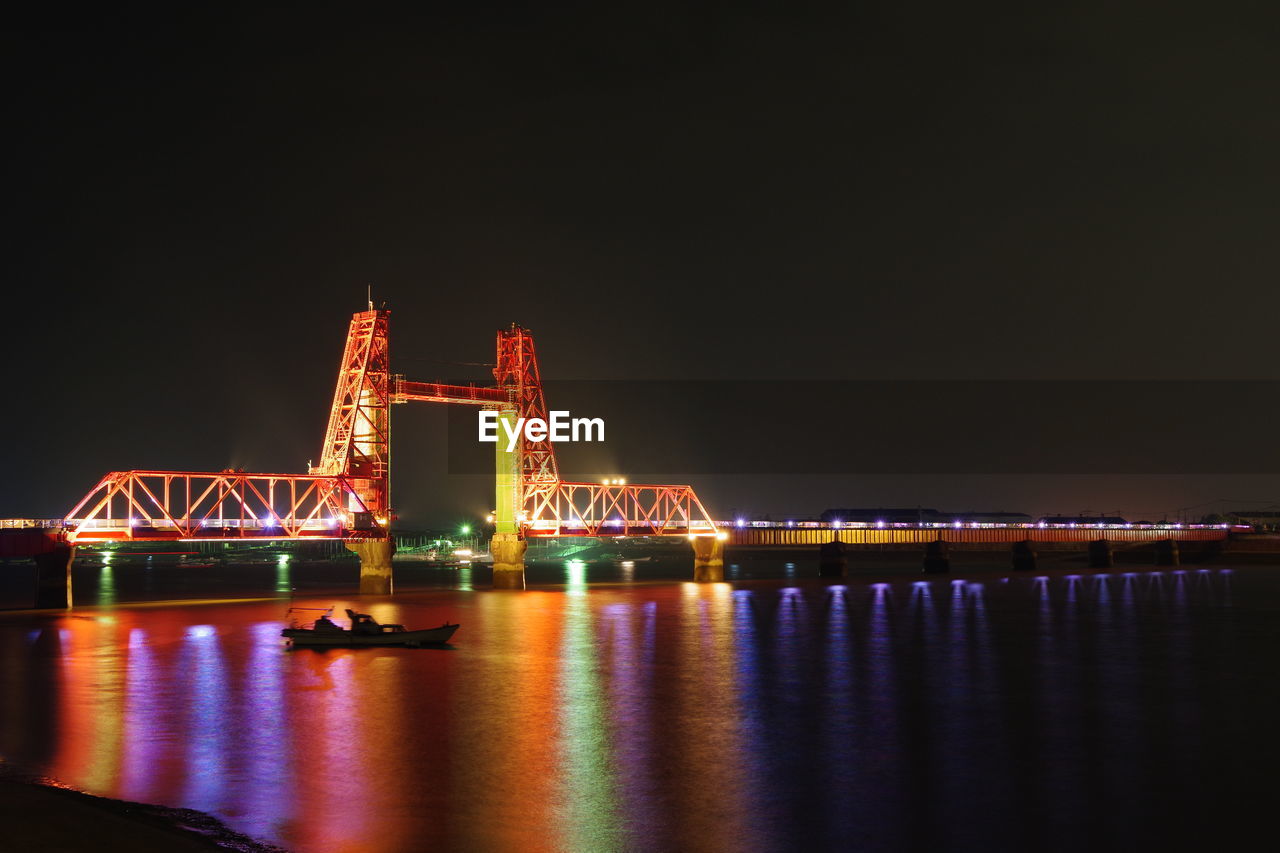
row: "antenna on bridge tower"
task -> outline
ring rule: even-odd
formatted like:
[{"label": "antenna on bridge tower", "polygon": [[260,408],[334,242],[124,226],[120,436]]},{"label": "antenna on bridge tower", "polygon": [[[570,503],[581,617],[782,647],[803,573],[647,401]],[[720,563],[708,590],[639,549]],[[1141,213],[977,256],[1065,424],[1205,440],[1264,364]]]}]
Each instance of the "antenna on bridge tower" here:
[{"label": "antenna on bridge tower", "polygon": [[374,305],[372,299],[371,290],[372,288],[371,283],[367,285],[367,300],[368,310],[370,311],[374,310]]}]

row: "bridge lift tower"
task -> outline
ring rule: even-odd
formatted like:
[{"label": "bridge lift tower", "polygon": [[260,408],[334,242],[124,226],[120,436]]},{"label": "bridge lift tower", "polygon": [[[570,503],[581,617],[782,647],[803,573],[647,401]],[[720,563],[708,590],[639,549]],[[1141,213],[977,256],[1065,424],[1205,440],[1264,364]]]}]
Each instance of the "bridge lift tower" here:
[{"label": "bridge lift tower", "polygon": [[[389,370],[389,310],[372,309],[353,315],[340,368],[321,460],[309,473],[344,478],[350,483],[349,506],[354,529],[372,534],[348,545],[362,557],[361,592],[384,593],[391,591],[391,544],[387,532],[394,517],[389,494],[391,405],[416,401],[470,405],[496,411],[498,419],[514,434],[519,419],[549,419],[533,336],[515,324],[496,333],[495,386],[483,387],[409,381]],[[495,587],[524,587],[524,554],[529,536],[686,535],[693,541],[701,575],[722,571],[722,547],[714,523],[690,486],[678,485],[612,484],[562,481],[555,452],[549,437],[533,441],[521,434],[513,451],[502,442],[495,443],[494,537],[491,542]]]}]

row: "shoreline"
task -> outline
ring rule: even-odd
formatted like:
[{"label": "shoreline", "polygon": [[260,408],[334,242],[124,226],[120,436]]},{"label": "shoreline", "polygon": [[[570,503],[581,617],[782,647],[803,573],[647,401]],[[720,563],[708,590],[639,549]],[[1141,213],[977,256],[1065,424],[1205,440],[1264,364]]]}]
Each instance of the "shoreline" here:
[{"label": "shoreline", "polygon": [[51,778],[20,771],[0,757],[0,821],[7,846],[17,850],[102,851],[160,851],[177,853],[232,850],[241,853],[289,853],[283,848],[257,841],[228,827],[216,817],[195,810],[100,797],[68,787]]}]

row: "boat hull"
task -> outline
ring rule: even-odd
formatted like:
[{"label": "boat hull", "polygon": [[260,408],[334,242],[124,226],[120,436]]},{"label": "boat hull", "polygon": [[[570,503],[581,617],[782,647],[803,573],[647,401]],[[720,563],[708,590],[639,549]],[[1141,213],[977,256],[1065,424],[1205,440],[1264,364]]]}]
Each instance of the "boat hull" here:
[{"label": "boat hull", "polygon": [[409,646],[438,645],[448,643],[459,625],[444,625],[437,628],[411,631],[399,631],[370,634],[356,634],[349,631],[318,633],[309,629],[289,628],[283,630],[281,635],[297,646],[349,647],[354,646]]}]

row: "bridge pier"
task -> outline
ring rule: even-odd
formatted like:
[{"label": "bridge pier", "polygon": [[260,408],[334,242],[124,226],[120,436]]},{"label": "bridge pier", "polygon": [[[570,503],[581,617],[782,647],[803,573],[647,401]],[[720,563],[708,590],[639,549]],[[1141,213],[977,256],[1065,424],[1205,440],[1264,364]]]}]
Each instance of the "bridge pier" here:
[{"label": "bridge pier", "polygon": [[1012,557],[1013,571],[1035,571],[1037,567],[1037,553],[1034,549],[1033,544],[1030,540],[1024,540],[1019,542],[1015,542],[1012,547]]},{"label": "bridge pier", "polygon": [[1156,565],[1165,566],[1176,566],[1180,565],[1180,551],[1178,542],[1170,538],[1165,540],[1158,541],[1155,546],[1156,554]]},{"label": "bridge pier", "polygon": [[524,557],[528,543],[516,533],[506,533],[498,532],[491,538],[490,549],[493,559],[493,589],[525,589],[525,568]]},{"label": "bridge pier", "polygon": [[844,543],[837,540],[821,544],[819,551],[819,577],[844,577],[847,572],[847,558]]},{"label": "bridge pier", "polygon": [[923,563],[923,572],[928,573],[948,573],[950,569],[950,564],[948,543],[940,538],[926,544],[926,551]]},{"label": "bridge pier", "polygon": [[1111,542],[1105,539],[1099,539],[1090,542],[1088,548],[1089,568],[1113,568],[1114,562]]},{"label": "bridge pier", "polygon": [[392,558],[395,543],[390,539],[369,539],[363,541],[346,543],[347,548],[358,555],[360,559],[360,580],[359,593],[363,595],[390,595],[393,591]]},{"label": "bridge pier", "polygon": [[70,609],[72,605],[72,582],[71,569],[75,553],[75,545],[60,544],[45,553],[37,554],[33,557],[37,568],[34,601],[34,609]]},{"label": "bridge pier", "polygon": [[724,541],[718,536],[700,536],[690,537],[694,553],[694,582],[722,582],[724,578]]}]

